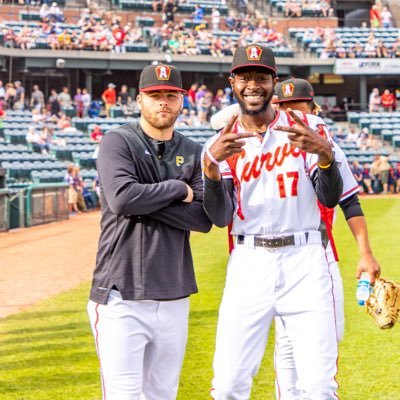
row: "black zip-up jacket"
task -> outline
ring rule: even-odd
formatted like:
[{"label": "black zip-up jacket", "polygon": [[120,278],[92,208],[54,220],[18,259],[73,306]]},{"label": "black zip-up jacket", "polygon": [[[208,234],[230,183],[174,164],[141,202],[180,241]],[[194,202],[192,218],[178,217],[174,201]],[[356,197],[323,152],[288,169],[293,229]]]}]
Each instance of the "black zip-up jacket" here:
[{"label": "black zip-up jacket", "polygon": [[[102,218],[101,223],[101,232],[91,290],[90,299],[101,304],[106,304],[110,289],[114,286],[119,290],[123,299],[130,300],[152,299],[157,300],[168,300],[184,297],[197,292],[189,240],[190,231],[208,232],[211,228],[211,223],[203,209],[203,185],[201,171],[201,146],[175,131],[171,140],[165,142],[165,150],[163,156],[159,159],[152,141],[143,131],[138,122],[108,132],[101,141],[97,162],[101,191]],[[189,204],[181,202],[187,195],[187,183],[194,191],[194,201]]]}]

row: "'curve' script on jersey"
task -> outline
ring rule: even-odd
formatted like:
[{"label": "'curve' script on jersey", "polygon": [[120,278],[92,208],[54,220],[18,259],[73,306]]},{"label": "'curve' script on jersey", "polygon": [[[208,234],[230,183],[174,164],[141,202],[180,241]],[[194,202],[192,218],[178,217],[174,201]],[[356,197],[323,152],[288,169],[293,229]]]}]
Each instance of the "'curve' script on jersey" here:
[{"label": "'curve' script on jersey", "polygon": [[[261,157],[256,156],[253,161],[249,161],[245,163],[243,167],[243,171],[241,177],[241,181],[244,181],[248,182],[252,179],[258,179],[261,174],[263,166],[268,171],[272,170],[277,166],[281,166],[284,162],[287,157],[291,156],[295,157],[299,157],[301,153],[300,149],[294,146],[285,143],[282,147],[280,146],[277,147],[274,153],[270,152],[262,153]],[[239,157],[242,158],[243,154],[239,155]]]}]

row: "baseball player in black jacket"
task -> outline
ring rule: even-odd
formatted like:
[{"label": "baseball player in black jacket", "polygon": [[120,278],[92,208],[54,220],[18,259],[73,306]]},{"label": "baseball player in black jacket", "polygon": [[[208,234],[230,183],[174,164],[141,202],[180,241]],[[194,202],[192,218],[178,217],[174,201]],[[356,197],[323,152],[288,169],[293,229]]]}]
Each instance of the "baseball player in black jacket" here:
[{"label": "baseball player in black jacket", "polygon": [[100,238],[88,309],[101,369],[103,399],[112,400],[159,400],[174,400],[176,396],[187,336],[189,296],[197,291],[189,240],[190,231],[208,232],[212,226],[202,207],[201,146],[173,130],[174,124],[182,108],[183,94],[181,75],[177,69],[168,65],[150,65],[143,70],[140,76],[138,102],[141,113],[140,121],[108,132],[101,142],[97,163],[101,188],[102,217]]}]

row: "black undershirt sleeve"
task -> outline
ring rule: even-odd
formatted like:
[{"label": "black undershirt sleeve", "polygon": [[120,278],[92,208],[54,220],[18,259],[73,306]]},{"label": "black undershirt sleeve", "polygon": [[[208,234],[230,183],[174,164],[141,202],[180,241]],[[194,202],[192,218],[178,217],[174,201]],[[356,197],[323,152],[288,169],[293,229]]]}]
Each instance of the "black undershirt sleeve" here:
[{"label": "black undershirt sleeve", "polygon": [[343,212],[346,219],[347,220],[348,220],[354,217],[364,216],[359,200],[358,196],[356,193],[351,196],[340,202],[339,204]]},{"label": "black undershirt sleeve", "polygon": [[214,181],[205,176],[204,179],[204,196],[203,205],[206,212],[213,224],[219,227],[225,227],[232,221],[234,208],[233,203],[233,179],[223,179],[220,181]]},{"label": "black undershirt sleeve", "polygon": [[312,183],[316,192],[317,197],[321,204],[329,208],[334,208],[338,204],[342,194],[343,182],[339,170],[337,162],[334,160],[329,168],[325,169],[317,168],[316,172],[311,176]]}]

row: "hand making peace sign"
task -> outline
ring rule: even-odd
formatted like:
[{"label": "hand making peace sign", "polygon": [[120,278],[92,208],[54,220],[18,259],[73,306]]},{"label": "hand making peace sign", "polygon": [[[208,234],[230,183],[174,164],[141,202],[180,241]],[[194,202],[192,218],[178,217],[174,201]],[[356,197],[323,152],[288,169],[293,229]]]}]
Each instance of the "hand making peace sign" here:
[{"label": "hand making peace sign", "polygon": [[288,133],[288,137],[290,144],[305,152],[319,155],[319,163],[322,165],[326,165],[332,162],[333,156],[332,146],[329,141],[324,138],[317,132],[312,129],[303,121],[296,114],[292,109],[288,109],[288,112],[295,123],[292,127],[282,126],[276,126],[275,129],[286,132]]},{"label": "hand making peace sign", "polygon": [[234,154],[242,152],[242,148],[246,142],[242,139],[253,137],[257,134],[253,132],[233,133],[232,132],[233,127],[236,122],[238,117],[237,115],[233,115],[221,133],[219,138],[213,143],[209,149],[209,151],[213,157],[216,161],[220,162],[225,160]]}]

